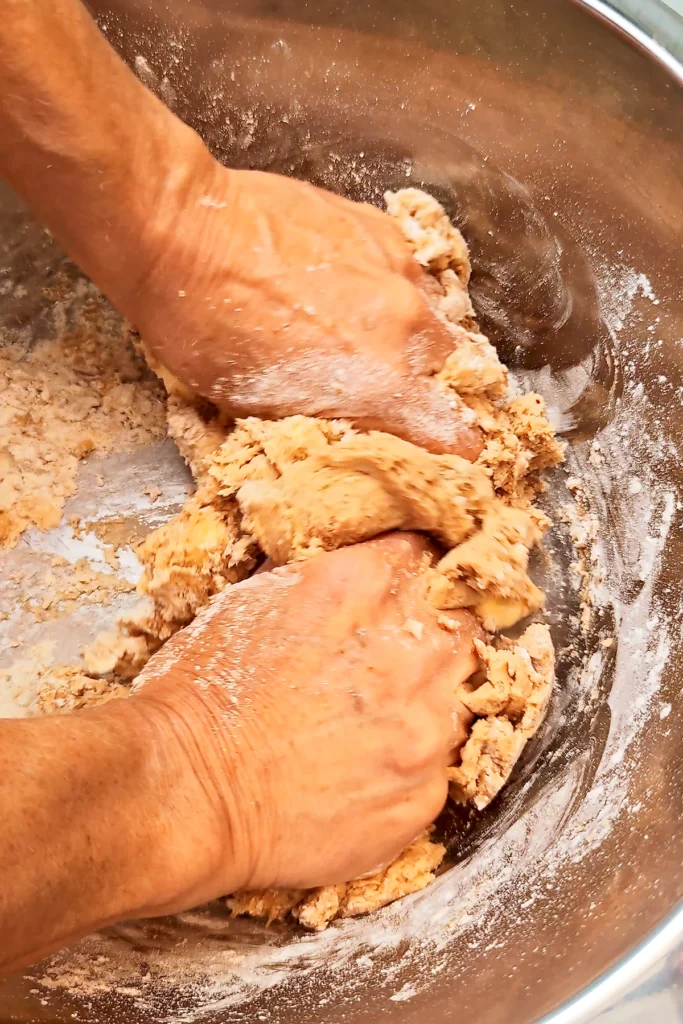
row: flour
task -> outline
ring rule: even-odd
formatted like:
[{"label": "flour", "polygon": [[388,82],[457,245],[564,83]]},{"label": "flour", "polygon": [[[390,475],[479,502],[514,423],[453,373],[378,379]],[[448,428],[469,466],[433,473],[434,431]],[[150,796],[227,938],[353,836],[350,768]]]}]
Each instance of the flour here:
[{"label": "flour", "polygon": [[[405,990],[411,997],[429,986],[440,965],[434,951],[445,951],[455,935],[466,933],[471,951],[504,946],[504,938],[495,938],[503,906],[528,884],[530,896],[521,903],[527,908],[544,901],[567,864],[577,863],[605,840],[622,814],[636,813],[640,805],[628,795],[637,759],[637,742],[657,695],[668,653],[680,629],[680,621],[668,621],[657,612],[657,572],[678,506],[658,471],[664,439],[642,437],[644,395],[635,380],[626,381],[628,396],[617,419],[599,437],[605,460],[596,466],[590,459],[590,443],[571,449],[569,472],[580,479],[588,501],[587,518],[600,524],[597,536],[589,525],[583,538],[589,564],[601,582],[591,590],[594,611],[614,611],[613,632],[600,631],[602,641],[578,670],[587,715],[594,709],[609,654],[616,647],[616,676],[622,685],[609,698],[613,722],[593,787],[567,823],[566,817],[583,768],[579,760],[545,789],[543,799],[478,852],[477,857],[438,878],[431,889],[366,920],[339,925],[325,933],[290,943],[265,945],[227,966],[196,955],[195,968],[210,974],[194,994],[198,1008],[174,1019],[191,1021],[200,1017],[199,1005],[226,1009],[293,978],[327,969],[339,999],[367,983],[358,974],[359,964],[368,972],[387,950],[403,950],[401,961],[373,984],[387,985],[387,999]],[[637,476],[636,502],[625,502],[619,523],[610,523],[605,514],[611,494]],[[624,323],[627,319],[634,272],[603,297]],[[411,981],[408,989],[391,987],[392,978],[407,967],[420,981]],[[645,584],[632,594],[631,582],[641,576],[644,563],[647,569]],[[429,951],[430,976],[416,972]],[[639,445],[623,447],[624,431],[639,439]],[[172,978],[173,989],[182,988],[182,970]],[[664,705],[658,713],[666,719],[671,705]],[[286,1015],[287,994],[278,1001]],[[630,695],[639,693],[635,706]],[[618,330],[612,339],[619,346]]]},{"label": "flour", "polygon": [[[57,955],[33,974],[49,1007],[54,993],[66,991],[96,1007],[99,996],[124,1020],[134,1005],[150,1020],[175,1024],[199,1020],[207,1009],[243,1012],[244,1003],[261,1006],[260,997],[278,987],[278,1011],[254,1012],[254,1019],[274,1022],[297,1005],[297,986],[309,977],[326,989],[332,985],[336,1001],[357,998],[369,984],[390,999],[405,992],[410,1000],[424,991],[448,964],[448,949],[455,936],[462,936],[473,953],[505,947],[507,933],[501,925],[509,904],[529,910],[545,901],[564,871],[596,848],[610,835],[618,818],[639,810],[630,784],[637,766],[637,742],[654,706],[656,719],[665,722],[671,705],[657,700],[663,670],[680,630],[681,622],[668,620],[659,607],[657,572],[680,507],[660,468],[668,447],[665,438],[643,436],[642,423],[653,421],[641,382],[626,372],[625,395],[611,424],[600,433],[598,450],[588,441],[569,450],[569,474],[580,484],[586,503],[581,540],[590,572],[590,606],[599,623],[598,638],[588,629],[586,657],[577,658],[566,679],[565,690],[578,692],[584,716],[592,716],[605,696],[601,688],[615,658],[618,685],[608,697],[613,722],[594,782],[579,807],[572,805],[586,766],[581,755],[544,786],[543,798],[518,816],[514,802],[502,813],[496,834],[481,845],[473,855],[436,879],[431,888],[367,919],[341,922],[322,934],[293,937],[285,928],[264,932],[255,925],[238,925],[216,906],[153,924],[126,925],[83,941],[74,952]],[[634,355],[619,339],[635,302],[655,307],[637,271],[609,268],[601,277],[601,299],[617,356],[626,367]],[[166,492],[151,507],[132,478],[107,500],[107,514],[163,517]],[[582,370],[564,382],[566,389],[546,391],[559,422],[567,422],[566,410],[581,388]],[[176,465],[165,469],[164,489],[175,479],[176,508],[185,487]],[[69,560],[81,550],[66,531],[62,536]],[[560,573],[553,546],[560,541],[551,536],[549,576]],[[649,324],[642,330],[656,352],[656,325]],[[531,774],[523,776],[518,794],[521,799],[533,784]],[[84,1019],[97,1019],[97,1009],[78,1011]],[[101,562],[101,548],[88,540],[89,550]],[[571,504],[572,492],[559,493],[558,503]],[[533,385],[544,391],[544,375],[535,375]],[[409,985],[400,975],[405,970],[413,971]],[[617,521],[608,515],[618,509]]]},{"label": "flour", "polygon": [[53,302],[54,336],[29,344],[20,338],[5,337],[0,353],[0,392],[2,396],[2,415],[0,419],[0,544],[12,546],[31,524],[47,530],[58,525],[67,498],[74,493],[78,463],[88,452],[132,451],[165,433],[165,411],[162,393],[129,342],[130,329],[111,313],[104,299],[94,287],[82,282],[69,294],[67,282],[49,289]]}]

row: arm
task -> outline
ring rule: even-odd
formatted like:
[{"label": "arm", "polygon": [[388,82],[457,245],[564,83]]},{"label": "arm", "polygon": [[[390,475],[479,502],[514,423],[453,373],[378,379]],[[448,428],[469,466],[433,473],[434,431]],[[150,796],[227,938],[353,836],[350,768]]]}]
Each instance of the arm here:
[{"label": "arm", "polygon": [[68,252],[140,332],[152,355],[190,390],[210,399],[232,417],[254,415],[275,418],[299,413],[348,418],[362,428],[383,428],[436,451],[453,451],[474,459],[482,447],[480,432],[467,423],[467,409],[454,410],[431,378],[455,346],[454,336],[434,313],[425,291],[426,276],[412,256],[396,224],[385,213],[278,175],[228,170],[215,161],[197,135],[149,92],[114,52],[78,0],[6,0],[0,20],[0,170]]},{"label": "arm", "polygon": [[155,247],[155,233],[165,233],[164,211],[189,201],[198,165],[211,159],[197,136],[147,90],[106,41],[79,0],[5,0],[0,21],[0,171],[72,257],[125,313]]},{"label": "arm", "polygon": [[[47,719],[0,722],[0,971],[31,961],[101,926],[121,919],[175,912],[242,888],[303,888],[350,880],[389,862],[439,813],[446,796],[446,767],[465,739],[472,716],[459,699],[459,688],[478,666],[472,640],[479,630],[467,612],[454,613],[451,631],[439,627],[437,613],[424,601],[420,575],[426,542],[405,534],[391,536],[254,577],[219,594],[188,629],[174,636],[144,670],[131,697],[91,711]],[[422,623],[422,630],[404,628],[407,620]]]},{"label": "arm", "polygon": [[[182,849],[187,833],[173,826],[183,814],[192,818],[202,793],[174,743],[164,743],[164,732],[151,715],[142,715],[136,702],[130,699],[87,712],[44,719],[0,721],[0,974],[36,959],[92,931],[121,919],[144,916],[177,898],[181,892],[215,868],[212,851],[197,838],[191,851]],[[196,837],[201,836],[201,820],[193,821]]]}]

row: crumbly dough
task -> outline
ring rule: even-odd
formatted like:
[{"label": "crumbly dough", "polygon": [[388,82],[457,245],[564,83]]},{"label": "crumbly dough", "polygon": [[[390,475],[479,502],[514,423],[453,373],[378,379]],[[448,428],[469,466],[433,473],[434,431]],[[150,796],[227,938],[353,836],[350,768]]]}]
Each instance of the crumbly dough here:
[{"label": "crumbly dough", "polygon": [[128,696],[129,688],[119,683],[112,684],[105,679],[92,676],[77,667],[71,666],[58,666],[45,669],[39,677],[38,702],[37,709],[39,713],[48,714],[58,712],[75,711],[85,707],[91,707],[104,704],[115,698]]},{"label": "crumbly dough", "polygon": [[554,652],[547,625],[532,623],[515,643],[504,637],[497,637],[491,645],[475,639],[475,644],[486,673],[485,682],[462,700],[477,717],[460,757],[460,764],[449,769],[451,798],[461,803],[471,802],[480,811],[491,802],[506,782],[528,739],[534,735],[544,718],[554,681]]},{"label": "crumbly dough", "polygon": [[94,288],[78,298],[77,324],[55,339],[41,341],[29,348],[25,343],[4,341],[0,349],[0,545],[13,546],[23,531],[33,524],[45,530],[58,526],[66,499],[75,492],[78,461],[91,452],[131,451],[165,435],[163,391],[132,348],[129,328],[110,333],[98,330],[104,301]]},{"label": "crumbly dough", "polygon": [[[357,432],[348,423],[295,416],[277,422],[248,418],[226,426],[211,407],[192,402],[173,376],[156,366],[168,389],[168,428],[197,481],[197,489],[176,518],[149,535],[137,550],[145,570],[138,588],[149,604],[115,634],[104,635],[86,652],[86,674],[59,680],[42,703],[49,708],[52,692],[67,707],[87,696],[97,676],[117,692],[169,636],[192,620],[213,594],[251,574],[265,554],[278,563],[309,557],[393,529],[420,529],[430,534],[447,550],[423,576],[428,597],[438,609],[472,608],[491,635],[542,607],[543,595],[528,576],[529,551],[541,539],[550,522],[532,503],[543,486],[538,474],[561,461],[562,452],[537,394],[508,398],[507,372],[487,339],[478,332],[467,289],[470,267],[466,243],[435,200],[413,188],[386,196],[388,212],[398,221],[418,261],[431,273],[430,299],[453,336],[453,352],[436,378],[455,406],[464,408],[484,434],[484,449],[474,465],[456,456],[436,456],[387,434]],[[553,651],[547,626],[534,624],[515,642],[496,637],[478,645],[482,671],[471,683],[467,700],[476,720],[450,777],[453,797],[483,809],[499,792],[526,742],[541,722],[553,684]],[[446,851],[426,832],[391,865],[371,878],[315,890],[238,893],[227,900],[233,912],[275,920],[290,915],[308,928],[321,929],[335,918],[366,913],[429,884]]]},{"label": "crumbly dough", "polygon": [[246,578],[256,565],[256,551],[251,537],[241,531],[239,510],[226,502],[225,507],[206,503],[206,496],[199,491],[175,518],[153,533],[139,546],[137,554],[146,568],[138,589],[152,598],[154,610],[144,624],[144,631],[161,643],[193,619],[209,598],[226,586]]},{"label": "crumbly dough", "polygon": [[[433,197],[419,189],[407,188],[394,193],[390,192],[384,194],[388,214],[395,220],[410,247],[417,261],[439,279],[441,274],[447,271],[465,292],[470,279],[471,269],[468,249],[462,234],[448,218],[443,208]],[[469,315],[473,315],[470,305]]]},{"label": "crumbly dough", "polygon": [[345,884],[321,887],[313,890],[268,890],[257,892],[244,892],[228,898],[225,902],[235,915],[247,915],[266,918],[269,923],[291,915],[303,925],[311,930],[323,930],[333,919],[359,916],[374,911],[400,898],[425,888],[431,881],[445,854],[445,846],[431,840],[429,830],[420,836],[387,868],[371,876]]},{"label": "crumbly dough", "polygon": [[75,711],[85,707],[91,707],[104,704],[115,698],[129,696],[129,688],[119,683],[111,683],[104,679],[88,675],[77,667],[69,666],[59,666],[46,670],[44,679],[39,686],[38,711],[43,714],[48,713]]}]

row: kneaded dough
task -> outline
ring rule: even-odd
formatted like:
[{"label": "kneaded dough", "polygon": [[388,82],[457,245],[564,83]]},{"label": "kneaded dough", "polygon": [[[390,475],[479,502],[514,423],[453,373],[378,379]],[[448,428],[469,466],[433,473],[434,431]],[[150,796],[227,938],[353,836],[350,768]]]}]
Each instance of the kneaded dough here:
[{"label": "kneaded dough", "polygon": [[340,885],[325,886],[312,890],[269,890],[239,893],[227,899],[227,905],[235,915],[245,915],[267,918],[268,924],[291,915],[303,925],[311,930],[323,930],[332,919],[359,916],[374,911],[398,899],[425,888],[434,878],[434,874],[445,854],[445,846],[431,840],[429,829],[410,844],[399,858],[385,869],[369,877]]},{"label": "kneaded dough", "polygon": [[425,530],[450,549],[471,534],[493,497],[493,489],[484,470],[455,455],[434,456],[398,438],[375,432],[352,436],[286,467],[279,477],[269,480],[252,480],[242,485],[236,492],[245,527],[266,554],[278,565],[317,553],[362,541],[392,530]]},{"label": "kneaded dough", "polygon": [[[448,629],[448,610],[466,606],[479,616],[490,636],[487,643],[477,642],[482,671],[471,681],[466,702],[475,717],[470,734],[450,774],[452,796],[482,809],[500,792],[524,746],[543,718],[553,683],[554,656],[547,626],[532,624],[516,643],[493,635],[543,606],[543,594],[528,576],[529,553],[550,524],[532,502],[543,487],[539,473],[563,458],[539,395],[507,396],[507,373],[491,343],[477,329],[467,287],[471,267],[465,241],[433,198],[413,188],[386,194],[387,210],[398,222],[417,259],[431,274],[427,295],[453,336],[453,351],[436,379],[439,385],[481,430],[485,446],[474,464],[456,456],[435,456],[405,441],[377,431],[359,433],[346,422],[294,416],[277,422],[248,418],[226,426],[212,408],[193,401],[164,368],[158,368],[169,391],[168,426],[198,485],[176,518],[150,534],[137,551],[145,569],[139,587],[151,604],[112,636],[101,638],[86,653],[86,668],[93,678],[106,673],[110,680],[128,679],[169,636],[192,620],[213,594],[251,574],[265,554],[278,564],[309,557],[395,529],[426,531],[443,546],[444,556],[424,573],[425,592]],[[227,900],[233,912],[274,920],[290,915],[308,928],[321,929],[334,919],[369,912],[429,884],[446,851],[425,832],[387,869],[370,878],[315,890],[237,893]],[[79,691],[90,684],[79,678]]]},{"label": "kneaded dough", "polygon": [[460,757],[460,764],[449,769],[451,797],[458,803],[472,803],[480,811],[491,802],[506,782],[527,741],[538,729],[545,715],[554,680],[554,652],[547,625],[532,623],[515,643],[504,637],[497,637],[492,644],[474,641],[486,672],[486,681],[467,696],[463,696],[463,702],[477,717]]}]

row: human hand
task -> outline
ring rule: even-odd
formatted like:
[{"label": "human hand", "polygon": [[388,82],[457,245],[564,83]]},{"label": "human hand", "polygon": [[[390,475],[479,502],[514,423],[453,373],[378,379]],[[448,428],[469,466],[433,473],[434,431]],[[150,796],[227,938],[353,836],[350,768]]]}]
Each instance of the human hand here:
[{"label": "human hand", "polygon": [[349,419],[360,428],[386,430],[435,452],[451,452],[474,459],[482,448],[480,433],[431,379],[454,348],[453,337],[433,311],[426,294],[431,279],[413,257],[396,223],[386,214],[370,205],[355,203],[302,182],[265,172],[227,170],[206,153],[205,160],[195,155],[194,172],[178,195],[173,189],[161,201],[158,221],[151,226],[150,271],[143,276],[131,309],[126,309],[155,358],[191,391],[209,399],[231,417],[254,415],[275,419],[296,413]]},{"label": "human hand", "polygon": [[227,170],[213,158],[201,139],[147,90],[108,44],[79,0],[47,0],[3,9],[0,56],[0,169],[62,246],[140,332],[151,353],[189,390],[213,401],[230,416],[280,417],[298,413],[346,418],[363,428],[385,429],[434,451],[476,458],[484,442],[463,406],[440,392],[432,378],[455,346],[447,327],[435,315],[424,292],[431,280],[414,260],[396,224],[384,213],[294,180],[267,173]]},{"label": "human hand", "polygon": [[396,534],[253,577],[218,594],[192,625],[172,639],[139,677],[139,689],[126,705],[154,726],[162,757],[175,761],[169,776],[178,775],[178,759],[184,766],[168,815],[175,876],[185,880],[170,903],[146,909],[151,914],[178,910],[240,888],[307,887],[350,880],[390,862],[440,812],[447,794],[446,769],[465,740],[472,716],[457,697],[460,686],[478,667],[472,641],[480,629],[468,612],[453,613],[454,630],[443,629],[422,595],[421,567],[428,544],[416,535]]}]

